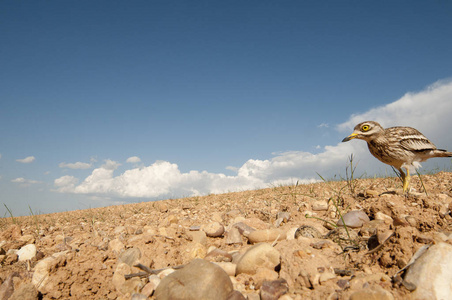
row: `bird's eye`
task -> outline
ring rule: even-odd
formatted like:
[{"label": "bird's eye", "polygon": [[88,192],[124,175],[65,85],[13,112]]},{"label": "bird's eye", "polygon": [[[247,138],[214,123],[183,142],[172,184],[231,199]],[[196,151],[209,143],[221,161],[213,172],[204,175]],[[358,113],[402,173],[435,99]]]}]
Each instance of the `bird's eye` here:
[{"label": "bird's eye", "polygon": [[362,127],[362,131],[368,131],[370,128],[370,126],[368,125],[363,125]]}]

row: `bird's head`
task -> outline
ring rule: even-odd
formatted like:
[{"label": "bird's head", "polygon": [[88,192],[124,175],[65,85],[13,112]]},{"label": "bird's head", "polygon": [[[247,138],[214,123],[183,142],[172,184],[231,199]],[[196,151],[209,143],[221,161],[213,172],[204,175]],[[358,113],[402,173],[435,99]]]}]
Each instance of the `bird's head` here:
[{"label": "bird's head", "polygon": [[359,139],[366,140],[364,141],[369,141],[376,137],[378,134],[384,131],[383,127],[378,123],[373,121],[367,121],[359,124],[355,126],[353,133],[348,136],[342,140],[342,142],[346,142],[356,138]]}]

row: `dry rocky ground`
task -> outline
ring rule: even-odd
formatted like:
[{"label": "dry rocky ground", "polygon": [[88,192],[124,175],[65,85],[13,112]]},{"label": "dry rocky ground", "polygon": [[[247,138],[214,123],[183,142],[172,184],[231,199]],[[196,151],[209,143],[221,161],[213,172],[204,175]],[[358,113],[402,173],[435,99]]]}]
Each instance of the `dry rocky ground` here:
[{"label": "dry rocky ground", "polygon": [[[452,173],[443,172],[422,177],[427,195],[417,175],[412,178],[411,191],[407,196],[402,194],[399,178],[382,178],[321,182],[307,185],[279,186],[260,190],[132,204],[44,215],[0,219],[0,299],[169,299],[191,294],[193,299],[356,299],[410,299],[420,287],[404,279],[404,272],[400,272],[418,250],[427,245],[452,245],[452,218],[450,212],[452,204]],[[341,215],[347,215],[345,222],[350,226],[334,229]]]}]

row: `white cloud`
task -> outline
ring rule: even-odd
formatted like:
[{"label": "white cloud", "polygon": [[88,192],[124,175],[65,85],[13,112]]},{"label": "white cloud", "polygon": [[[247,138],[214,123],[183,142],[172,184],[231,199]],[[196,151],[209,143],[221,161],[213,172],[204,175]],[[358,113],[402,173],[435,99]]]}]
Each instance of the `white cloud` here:
[{"label": "white cloud", "polygon": [[25,182],[25,178],[21,177],[20,178],[16,178],[12,180],[11,181],[11,182],[16,183],[23,183]]},{"label": "white cloud", "polygon": [[16,159],[17,162],[24,163],[33,163],[31,162],[35,161],[35,157],[33,156],[28,156],[28,157],[21,159]]},{"label": "white cloud", "polygon": [[24,177],[21,177],[13,179],[10,181],[13,183],[23,184],[25,185],[41,183],[40,181],[33,180],[22,178]]},{"label": "white cloud", "polygon": [[79,162],[73,163],[67,163],[63,162],[59,164],[60,169],[61,168],[78,169],[88,169],[92,167],[92,164],[88,163]]},{"label": "white cloud", "polygon": [[120,164],[111,160],[106,160],[104,165],[93,170],[91,174],[80,182],[73,176],[64,176],[55,180],[57,191],[92,195],[101,197],[124,198],[138,197],[147,198],[179,197],[260,188],[275,184],[300,182],[301,183],[311,182],[319,179],[317,173],[326,178],[345,173],[345,168],[348,164],[348,158],[352,152],[355,158],[354,163],[359,165],[359,169],[370,174],[378,173],[379,168],[388,168],[370,155],[365,142],[361,141],[353,141],[346,143],[341,143],[342,138],[351,133],[355,124],[365,120],[375,120],[381,122],[383,126],[406,125],[416,127],[438,144],[439,147],[452,149],[452,141],[449,137],[449,128],[452,128],[452,120],[449,116],[452,111],[452,81],[437,83],[418,93],[408,93],[398,100],[387,105],[375,108],[361,114],[352,115],[347,121],[337,126],[339,132],[336,144],[317,149],[321,152],[316,154],[300,151],[294,151],[275,154],[272,158],[265,160],[250,159],[240,167],[227,167],[228,170],[235,171],[236,175],[230,176],[220,173],[210,173],[206,171],[191,171],[183,174],[176,164],[165,161],[158,161],[149,166],[129,169],[120,174],[114,174]]},{"label": "white cloud", "polygon": [[225,169],[235,172],[237,172],[239,168],[237,167],[231,166],[227,166]]},{"label": "white cloud", "polygon": [[141,162],[141,159],[140,158],[136,156],[132,156],[132,157],[127,158],[126,162],[129,163],[137,163]]},{"label": "white cloud", "polygon": [[57,189],[57,191],[62,192],[73,192],[74,189],[79,180],[76,178],[72,176],[66,175],[67,176],[63,176],[54,180],[54,185]]},{"label": "white cloud", "polygon": [[329,128],[329,124],[327,123],[322,123],[317,126],[319,128]]}]

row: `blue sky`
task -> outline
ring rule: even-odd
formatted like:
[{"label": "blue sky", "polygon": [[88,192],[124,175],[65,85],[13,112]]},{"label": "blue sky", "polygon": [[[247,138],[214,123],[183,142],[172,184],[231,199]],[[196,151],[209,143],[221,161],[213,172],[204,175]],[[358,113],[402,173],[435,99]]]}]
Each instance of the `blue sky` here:
[{"label": "blue sky", "polygon": [[[449,134],[452,92],[452,3],[443,1],[164,1],[1,1],[0,7],[0,199],[17,215],[29,215],[29,206],[35,211],[44,213],[93,207],[127,202],[144,201],[269,186],[278,182],[317,179],[316,171],[328,177],[344,174],[347,156],[353,152],[359,161],[359,171],[368,174],[383,174],[387,168],[369,155],[362,140],[340,145],[342,138],[351,132],[355,122],[362,121],[364,117],[380,121],[384,126],[409,125],[418,128],[440,148],[452,148],[452,142]],[[437,159],[423,167],[450,167],[450,159]],[[1,205],[0,216],[4,216],[6,209]]]}]

